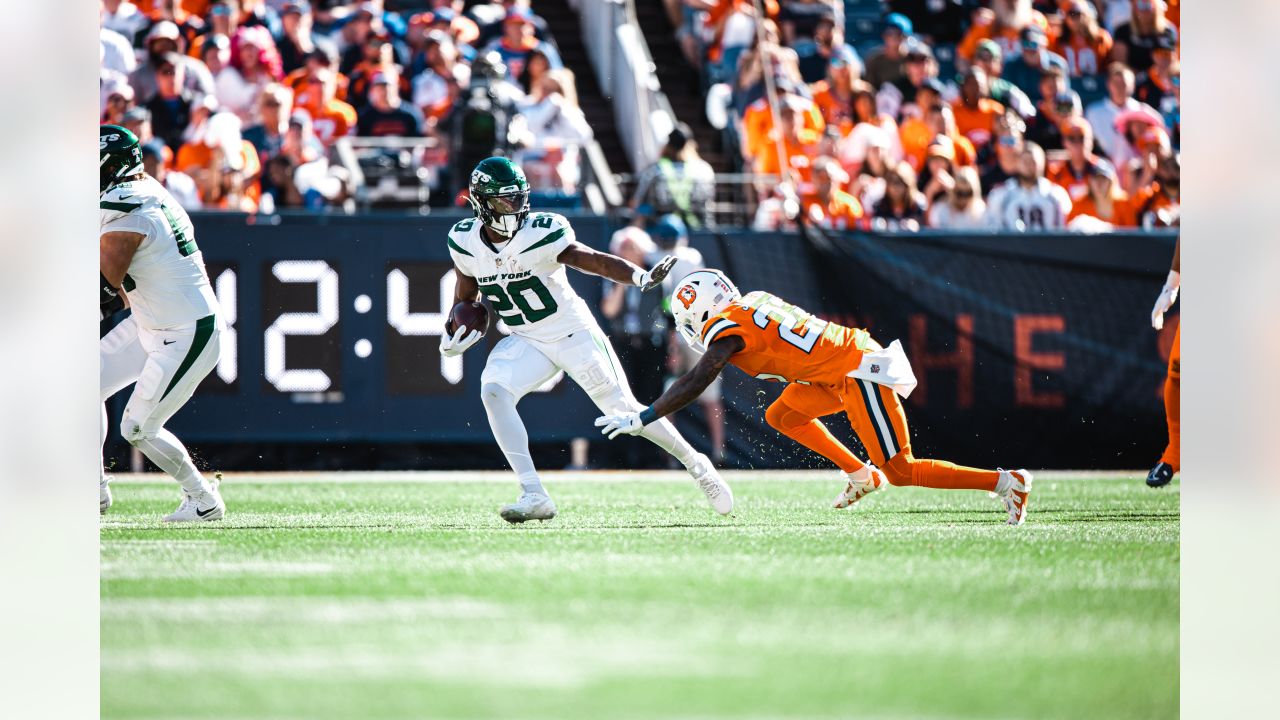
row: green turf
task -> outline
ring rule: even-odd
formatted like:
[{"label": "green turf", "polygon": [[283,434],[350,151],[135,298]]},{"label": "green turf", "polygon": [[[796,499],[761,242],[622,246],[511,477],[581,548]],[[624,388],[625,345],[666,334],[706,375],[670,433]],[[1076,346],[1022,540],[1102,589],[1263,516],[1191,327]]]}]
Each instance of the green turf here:
[{"label": "green turf", "polygon": [[715,517],[691,482],[663,473],[548,478],[562,515],[550,523],[510,527],[494,511],[516,493],[506,475],[299,475],[290,480],[231,475],[222,486],[230,511],[222,523],[166,528],[157,519],[176,505],[176,486],[165,480],[116,483],[116,502],[102,526],[102,717],[315,718],[728,718],[1016,718],[1169,718],[1178,715],[1179,503],[1177,488],[1149,491],[1138,477],[1081,479],[1039,474],[1027,525],[1006,528],[999,503],[984,493],[895,488],[867,499],[855,513],[827,506],[839,489],[831,473],[727,474],[739,501],[734,517]]}]

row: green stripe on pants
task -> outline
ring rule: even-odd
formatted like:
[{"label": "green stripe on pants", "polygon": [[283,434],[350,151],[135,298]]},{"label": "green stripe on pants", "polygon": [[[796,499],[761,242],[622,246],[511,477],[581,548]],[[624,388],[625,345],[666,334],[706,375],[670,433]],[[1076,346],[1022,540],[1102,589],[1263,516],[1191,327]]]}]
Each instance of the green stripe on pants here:
[{"label": "green stripe on pants", "polygon": [[159,400],[164,399],[188,371],[206,347],[216,325],[216,316],[210,315],[198,321],[196,325],[194,338],[192,344],[174,376]]},{"label": "green stripe on pants", "polygon": [[617,381],[622,384],[622,381],[619,370],[619,363],[612,353],[609,341],[593,331],[591,337],[596,345],[604,355],[612,370]]}]

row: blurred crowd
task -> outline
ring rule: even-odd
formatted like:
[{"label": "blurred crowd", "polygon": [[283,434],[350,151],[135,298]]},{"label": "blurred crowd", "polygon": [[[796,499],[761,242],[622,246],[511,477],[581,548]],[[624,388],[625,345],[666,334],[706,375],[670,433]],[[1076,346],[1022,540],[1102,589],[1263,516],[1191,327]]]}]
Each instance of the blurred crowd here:
[{"label": "blurred crowd", "polygon": [[707,85],[707,114],[739,150],[743,171],[780,177],[781,182],[760,182],[757,229],[791,227],[798,215],[831,228],[972,228],[1104,230],[1179,224],[1180,129],[1179,0],[763,0],[764,20],[757,23],[757,0],[665,0],[669,14],[679,21],[678,37],[688,61],[701,68]]},{"label": "blurred crowd", "polygon": [[334,148],[341,138],[378,139],[417,139],[421,142],[385,143],[384,156],[406,163],[434,191],[433,204],[453,205],[474,160],[502,151],[524,166],[535,190],[572,195],[578,182],[578,147],[593,135],[577,103],[573,73],[565,69],[545,21],[531,10],[529,0],[440,0],[352,2],[322,0],[101,0],[100,122],[127,126],[143,140],[148,172],[164,183],[185,207],[271,212],[276,208],[349,206],[355,189],[352,165]]}]

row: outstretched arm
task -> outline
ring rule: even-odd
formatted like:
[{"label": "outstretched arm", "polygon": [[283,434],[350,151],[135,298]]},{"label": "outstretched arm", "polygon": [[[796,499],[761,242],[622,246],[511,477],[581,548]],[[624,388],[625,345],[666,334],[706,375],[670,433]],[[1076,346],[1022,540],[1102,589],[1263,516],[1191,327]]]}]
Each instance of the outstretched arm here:
[{"label": "outstretched arm", "polygon": [[599,417],[594,424],[602,429],[602,434],[608,435],[611,439],[622,433],[637,434],[647,425],[675,412],[693,403],[720,374],[732,356],[745,348],[745,340],[735,335],[731,335],[713,342],[699,361],[690,371],[675,381],[654,404],[641,412]]},{"label": "outstretched arm", "polygon": [[647,271],[624,259],[610,253],[600,252],[575,241],[567,246],[556,258],[559,262],[584,272],[600,276],[621,284],[641,286],[643,290],[649,290],[661,283],[675,263],[675,258],[666,255],[653,269]]}]

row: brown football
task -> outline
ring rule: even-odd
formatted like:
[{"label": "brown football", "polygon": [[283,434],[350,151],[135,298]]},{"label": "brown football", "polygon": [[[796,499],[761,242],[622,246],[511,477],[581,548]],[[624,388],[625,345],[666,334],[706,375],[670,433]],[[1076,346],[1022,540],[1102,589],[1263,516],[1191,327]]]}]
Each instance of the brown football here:
[{"label": "brown football", "polygon": [[460,325],[468,328],[468,336],[471,330],[479,329],[484,335],[488,331],[490,318],[488,308],[481,302],[468,302],[464,301],[454,305],[450,312],[446,325],[446,332],[451,336]]}]

